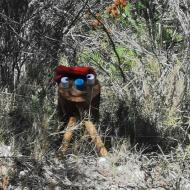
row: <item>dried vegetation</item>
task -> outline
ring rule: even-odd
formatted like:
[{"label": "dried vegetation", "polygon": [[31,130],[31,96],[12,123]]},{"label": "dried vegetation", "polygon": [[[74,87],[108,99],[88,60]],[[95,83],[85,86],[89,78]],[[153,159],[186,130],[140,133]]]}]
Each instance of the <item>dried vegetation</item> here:
[{"label": "dried vegetation", "polygon": [[[12,0],[1,0],[0,5],[0,134],[0,189],[94,189],[98,190],[115,189],[190,189],[190,170],[189,166],[190,150],[190,68],[189,64],[190,46],[190,4],[188,0],[158,0],[150,1],[146,0],[138,1],[122,1],[121,5],[116,1],[98,1],[94,0],[80,1],[60,1]],[[56,87],[52,80],[53,69],[59,64],[70,65],[90,65],[96,68],[102,87],[99,128],[107,144],[110,148],[110,156],[106,159],[98,158],[94,148],[85,135],[81,135],[78,129],[69,154],[62,160],[57,160],[55,154],[64,130],[60,132],[64,124],[58,118],[56,107],[57,100]]]}]

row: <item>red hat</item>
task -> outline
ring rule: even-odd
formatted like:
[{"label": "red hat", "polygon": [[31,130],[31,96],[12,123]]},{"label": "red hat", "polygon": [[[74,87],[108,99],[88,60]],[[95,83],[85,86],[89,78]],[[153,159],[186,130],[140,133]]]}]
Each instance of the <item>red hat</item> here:
[{"label": "red hat", "polygon": [[96,76],[96,73],[94,69],[95,68],[83,66],[84,67],[67,67],[62,65],[58,65],[60,66],[57,66],[55,70],[55,74],[54,81],[58,82],[59,83],[62,77],[71,77],[76,78],[78,76],[86,76],[88,74],[95,74]]}]

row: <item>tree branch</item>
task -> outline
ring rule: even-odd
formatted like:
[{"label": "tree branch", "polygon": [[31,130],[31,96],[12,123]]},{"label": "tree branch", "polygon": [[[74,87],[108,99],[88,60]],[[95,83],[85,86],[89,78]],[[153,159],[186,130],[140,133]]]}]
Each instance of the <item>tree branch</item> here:
[{"label": "tree branch", "polygon": [[119,70],[121,74],[123,81],[124,82],[126,82],[126,78],[124,73],[121,67],[122,63],[119,55],[116,49],[115,43],[114,42],[106,27],[102,21],[96,17],[96,16],[91,10],[89,6],[90,5],[86,5],[88,6],[88,9],[91,15],[97,20],[99,21],[97,22],[100,22],[103,28],[103,30],[106,34],[109,40],[115,54],[117,58],[118,62],[118,64],[114,64],[114,66],[116,66]]}]

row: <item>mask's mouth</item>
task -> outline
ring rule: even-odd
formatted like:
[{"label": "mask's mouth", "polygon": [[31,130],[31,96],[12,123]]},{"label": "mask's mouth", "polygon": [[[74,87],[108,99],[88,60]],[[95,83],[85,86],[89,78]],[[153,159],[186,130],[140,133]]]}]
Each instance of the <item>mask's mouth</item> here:
[{"label": "mask's mouth", "polygon": [[78,97],[83,96],[87,94],[89,93],[83,88],[83,90],[79,90],[75,87],[77,86],[72,86],[71,90],[70,91],[71,96]]}]

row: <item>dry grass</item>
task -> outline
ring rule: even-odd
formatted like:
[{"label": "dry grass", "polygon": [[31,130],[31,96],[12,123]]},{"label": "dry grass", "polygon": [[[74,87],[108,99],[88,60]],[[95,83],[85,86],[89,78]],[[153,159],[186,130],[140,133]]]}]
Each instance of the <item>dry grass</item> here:
[{"label": "dry grass", "polygon": [[[98,189],[107,190],[112,188],[121,190],[124,189],[183,189],[187,190],[190,185],[189,179],[190,175],[189,160],[189,152],[179,147],[175,151],[171,151],[170,154],[163,154],[160,149],[160,153],[142,154],[142,152],[134,149],[129,151],[126,147],[129,146],[124,142],[119,146],[115,147],[113,152],[106,158],[100,158],[90,155],[80,153],[79,155],[73,154],[67,155],[64,160],[61,161],[56,159],[51,153],[47,154],[40,162],[30,158],[22,156],[12,157],[8,159],[1,158],[1,169],[6,167],[7,172],[6,174],[4,169],[4,177],[9,172],[9,188],[28,188],[37,189],[35,188],[46,189],[56,188],[65,189]],[[12,171],[12,167],[8,168],[7,164],[15,167]]]},{"label": "dry grass", "polygon": [[[62,160],[58,160],[55,155],[62,139],[62,135],[65,131],[62,127],[66,124],[59,121],[56,108],[57,100],[56,87],[49,79],[47,75],[49,71],[49,59],[47,65],[43,64],[43,73],[40,65],[25,68],[27,72],[22,73],[22,80],[14,88],[14,92],[5,87],[1,87],[0,100],[0,187],[4,177],[8,176],[9,180],[8,189],[24,188],[33,189],[93,189],[97,190],[116,189],[120,190],[137,189],[154,189],[158,190],[165,189],[177,189],[186,190],[190,189],[190,173],[189,162],[190,152],[189,148],[190,138],[190,114],[189,96],[190,88],[189,45],[190,29],[189,0],[161,1],[156,0],[152,3],[156,6],[159,17],[157,22],[150,24],[142,15],[137,18],[138,24],[132,27],[128,22],[126,26],[122,23],[103,17],[105,27],[111,30],[110,35],[121,59],[121,67],[127,79],[124,83],[118,68],[118,60],[106,33],[101,28],[97,30],[91,30],[88,25],[88,20],[86,16],[80,18],[80,22],[76,23],[70,28],[62,42],[68,45],[68,49],[65,55],[60,55],[60,64],[69,65],[75,64],[82,65],[93,65],[97,70],[99,79],[102,85],[100,112],[101,117],[98,126],[99,131],[109,148],[110,154],[106,159],[98,158],[94,145],[90,142],[81,125],[77,126],[73,140],[68,153]],[[102,10],[112,1],[106,1],[99,7],[92,6],[95,1],[90,1],[88,5],[92,7],[92,11]],[[51,23],[52,17],[45,10],[43,19],[45,23]],[[39,81],[33,77],[38,70],[41,70]],[[70,47],[74,51],[70,59],[68,54]],[[34,60],[38,59],[37,55]]]}]

